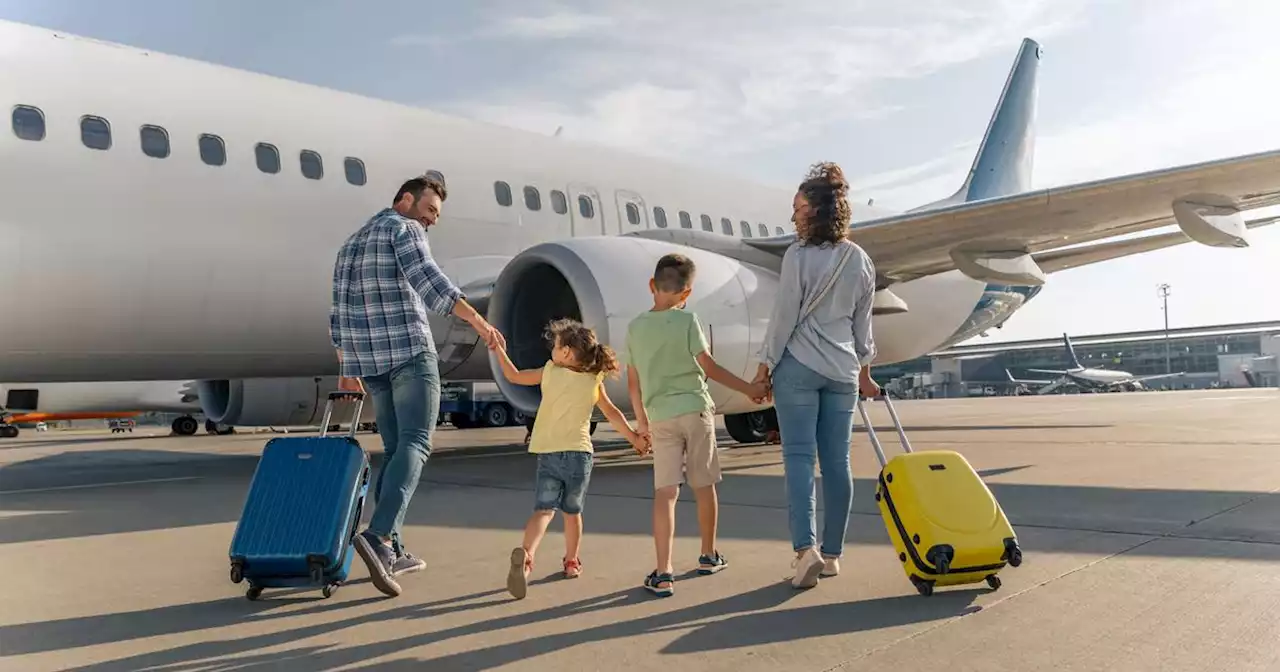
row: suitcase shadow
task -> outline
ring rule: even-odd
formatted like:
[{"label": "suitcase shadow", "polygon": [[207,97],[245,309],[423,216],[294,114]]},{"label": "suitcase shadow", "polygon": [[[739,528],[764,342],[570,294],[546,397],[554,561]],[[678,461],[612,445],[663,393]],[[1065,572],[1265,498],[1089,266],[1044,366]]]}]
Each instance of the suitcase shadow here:
[{"label": "suitcase shadow", "polygon": [[983,608],[972,603],[975,598],[991,591],[983,589],[958,589],[939,592],[928,598],[913,594],[888,597],[850,603],[825,604],[795,609],[764,611],[737,615],[709,622],[683,635],[660,650],[665,654],[687,654],[750,647],[905,626],[960,617],[979,612]]}]

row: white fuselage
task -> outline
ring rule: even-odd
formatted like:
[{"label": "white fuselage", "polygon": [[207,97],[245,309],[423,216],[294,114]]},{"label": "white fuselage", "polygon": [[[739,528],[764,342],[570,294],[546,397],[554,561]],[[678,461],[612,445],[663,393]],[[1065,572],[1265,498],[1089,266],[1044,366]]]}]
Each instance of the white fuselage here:
[{"label": "white fuselage", "polygon": [[[673,229],[685,210],[698,230],[704,212],[720,234],[722,217],[731,220],[735,237],[749,221],[752,236],[789,229],[792,192],[545,136],[443,116],[429,111],[183,59],[0,22],[0,100],[6,116],[17,106],[36,108],[45,130],[39,141],[19,139],[6,117],[0,144],[0,381],[114,381],[334,375],[338,371],[328,332],[332,265],[336,250],[348,235],[389,202],[404,179],[435,169],[443,174],[450,190],[440,221],[428,234],[435,259],[458,286],[493,279],[514,255],[540,242],[582,236],[616,235],[656,227],[654,207],[661,207]],[[903,361],[952,344],[1006,319],[1021,303],[976,311],[988,287],[955,271],[893,286],[910,312],[874,318],[879,363]],[[110,126],[110,148],[92,150],[81,139],[85,115],[105,120]],[[139,144],[143,125],[162,128],[170,147],[164,159],[146,155]],[[224,165],[207,165],[200,152],[202,134],[214,135],[226,149]],[[279,155],[279,172],[263,172],[256,162],[257,143],[268,143]],[[322,179],[307,179],[299,165],[303,151],[317,152],[323,161]],[[361,187],[349,183],[343,167],[346,157],[358,158],[368,181]],[[509,185],[511,206],[499,205],[494,183]],[[554,212],[552,190],[567,195],[567,213]],[[525,187],[536,188],[541,209],[526,207]],[[855,221],[888,214],[857,205]],[[638,205],[640,225],[627,222],[628,202]],[[578,197],[590,199],[594,217],[582,217]]]}]

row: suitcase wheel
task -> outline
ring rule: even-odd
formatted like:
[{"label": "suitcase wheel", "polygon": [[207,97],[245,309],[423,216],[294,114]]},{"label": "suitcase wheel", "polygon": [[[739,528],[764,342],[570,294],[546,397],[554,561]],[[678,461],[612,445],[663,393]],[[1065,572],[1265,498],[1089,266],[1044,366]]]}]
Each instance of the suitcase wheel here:
[{"label": "suitcase wheel", "polygon": [[233,583],[238,584],[243,581],[243,572],[242,563],[238,562],[233,563],[230,572],[230,578]]},{"label": "suitcase wheel", "polygon": [[998,576],[993,574],[986,577],[986,581],[993,591],[999,590],[1002,585],[1002,580]]},{"label": "suitcase wheel", "polygon": [[263,591],[263,587],[255,586],[251,585],[246,592],[246,598],[251,601],[256,601],[261,595]]},{"label": "suitcase wheel", "polygon": [[322,590],[323,598],[329,598],[337,591],[341,584],[337,583],[326,584]]},{"label": "suitcase wheel", "polygon": [[923,580],[911,574],[910,579],[918,591],[923,596],[928,597],[933,594],[934,582],[929,580]]}]

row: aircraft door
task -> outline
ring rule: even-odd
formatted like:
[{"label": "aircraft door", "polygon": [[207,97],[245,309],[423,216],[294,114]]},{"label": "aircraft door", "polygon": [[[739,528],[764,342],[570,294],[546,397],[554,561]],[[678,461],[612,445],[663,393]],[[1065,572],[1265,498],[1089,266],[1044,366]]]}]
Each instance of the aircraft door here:
[{"label": "aircraft door", "polygon": [[601,207],[601,200],[598,193],[594,188],[580,184],[569,184],[569,210],[572,216],[573,237],[608,235],[605,213]]},{"label": "aircraft door", "polygon": [[648,210],[642,197],[635,192],[620,190],[616,192],[616,202],[618,214],[619,234],[646,229],[650,228]]}]

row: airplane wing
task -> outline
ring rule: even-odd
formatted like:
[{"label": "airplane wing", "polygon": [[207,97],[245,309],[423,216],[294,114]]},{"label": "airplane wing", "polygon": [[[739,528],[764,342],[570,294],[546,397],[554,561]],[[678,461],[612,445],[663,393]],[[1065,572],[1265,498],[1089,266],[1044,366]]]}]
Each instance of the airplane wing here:
[{"label": "airplane wing", "polygon": [[1186,372],[1178,372],[1174,373],[1159,374],[1144,376],[1140,376],[1124,382],[1143,382],[1147,381],[1167,378],[1182,377],[1186,375]]},{"label": "airplane wing", "polygon": [[1042,373],[1056,375],[1061,376],[1066,375],[1067,371],[1057,370],[1029,369],[1027,369],[1028,372],[1035,373]]},{"label": "airplane wing", "polygon": [[[1040,252],[1033,255],[1036,262],[1044,272],[1051,273],[1084,266],[1140,253],[1177,246],[1193,240],[1180,230],[1174,232],[1085,246]],[[1245,221],[1247,229],[1261,228],[1280,221],[1280,215]],[[1173,220],[1166,223],[1173,224]]]},{"label": "airplane wing", "polygon": [[[851,235],[875,261],[878,272],[888,281],[902,281],[959,268],[974,277],[982,274],[957,260],[1042,253],[1064,247],[1160,228],[1176,222],[1189,238],[1213,246],[1235,247],[1247,244],[1234,234],[1209,220],[1239,212],[1280,204],[1280,151],[1274,151],[977,201],[856,223]],[[751,247],[780,255],[793,241],[793,235],[742,241]],[[1129,248],[1112,248],[1110,259],[1146,250],[1140,244]]]}]

